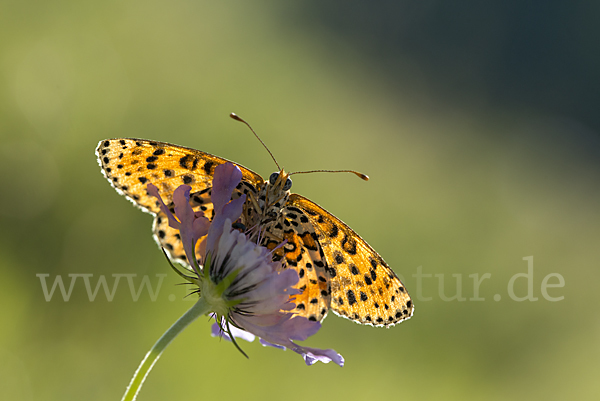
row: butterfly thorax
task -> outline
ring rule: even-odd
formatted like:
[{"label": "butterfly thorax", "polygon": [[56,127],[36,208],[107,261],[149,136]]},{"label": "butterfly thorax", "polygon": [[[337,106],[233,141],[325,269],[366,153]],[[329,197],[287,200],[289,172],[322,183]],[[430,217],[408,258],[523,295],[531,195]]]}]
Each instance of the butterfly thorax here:
[{"label": "butterfly thorax", "polygon": [[272,174],[270,180],[265,182],[258,186],[256,193],[249,193],[247,199],[248,209],[253,210],[246,217],[244,223],[258,242],[265,243],[268,239],[282,241],[284,238],[267,238],[268,234],[272,231],[272,227],[282,223],[283,217],[283,208],[287,204],[290,193],[291,181],[288,174],[281,170],[280,172]]}]

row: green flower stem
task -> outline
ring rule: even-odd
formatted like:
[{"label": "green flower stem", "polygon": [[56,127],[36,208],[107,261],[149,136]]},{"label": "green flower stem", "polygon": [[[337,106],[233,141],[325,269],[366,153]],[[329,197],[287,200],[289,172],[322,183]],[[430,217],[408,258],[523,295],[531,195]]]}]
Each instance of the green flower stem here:
[{"label": "green flower stem", "polygon": [[210,307],[205,301],[202,296],[193,306],[170,327],[154,345],[151,350],[147,353],[134,375],[121,401],[131,401],[135,400],[148,374],[162,353],[171,342],[178,335],[190,324],[199,317],[210,312]]}]

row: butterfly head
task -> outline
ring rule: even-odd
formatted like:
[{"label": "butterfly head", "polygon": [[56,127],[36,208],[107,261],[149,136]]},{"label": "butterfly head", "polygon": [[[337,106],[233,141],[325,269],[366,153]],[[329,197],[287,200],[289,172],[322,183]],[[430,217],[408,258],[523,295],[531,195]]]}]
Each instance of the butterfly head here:
[{"label": "butterfly head", "polygon": [[281,171],[272,173],[269,179],[269,183],[273,191],[282,192],[289,191],[292,185],[292,181],[288,174],[282,169]]}]

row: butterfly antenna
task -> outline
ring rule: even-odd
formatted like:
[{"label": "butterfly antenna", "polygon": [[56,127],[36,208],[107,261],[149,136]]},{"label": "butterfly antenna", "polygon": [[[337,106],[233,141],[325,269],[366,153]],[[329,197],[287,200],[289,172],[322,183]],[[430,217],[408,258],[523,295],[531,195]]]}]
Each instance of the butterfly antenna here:
[{"label": "butterfly antenna", "polygon": [[256,133],[249,124],[243,119],[234,113],[231,113],[230,116],[233,119],[243,123],[248,127],[264,147],[268,152],[272,158],[276,165],[279,170],[281,170],[281,169],[275,158],[269,149]]},{"label": "butterfly antenna", "polygon": [[302,171],[294,172],[289,174],[290,176],[294,174],[301,174],[312,173],[321,172],[336,173],[340,173],[345,172],[352,173],[359,177],[360,178],[365,181],[369,181],[369,177],[365,174],[352,170],[313,170],[309,171]]}]

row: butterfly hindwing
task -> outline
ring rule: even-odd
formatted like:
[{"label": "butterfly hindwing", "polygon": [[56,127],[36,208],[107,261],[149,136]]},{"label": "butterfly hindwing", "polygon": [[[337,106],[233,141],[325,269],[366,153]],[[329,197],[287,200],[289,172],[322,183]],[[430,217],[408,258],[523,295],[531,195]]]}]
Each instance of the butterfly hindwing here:
[{"label": "butterfly hindwing", "polygon": [[[282,224],[274,226],[270,231],[274,238],[282,238],[285,242],[281,248],[280,254],[285,256],[285,266],[298,271],[299,281],[295,288],[301,289],[302,293],[295,296],[294,302],[297,306],[293,313],[315,321],[323,321],[329,309],[331,288],[325,269],[324,255],[316,239],[316,234],[312,225],[308,222],[308,218],[298,209],[294,207],[284,207],[282,211]],[[277,241],[270,241],[272,246],[277,245]]]},{"label": "butterfly hindwing", "polygon": [[325,256],[327,276],[331,286],[331,310],[337,314],[362,324],[378,326],[390,326],[411,317],[414,309],[411,298],[401,281],[376,251],[372,248],[346,224],[310,200],[297,194],[290,194],[289,204],[303,211],[314,228],[321,248]]}]

